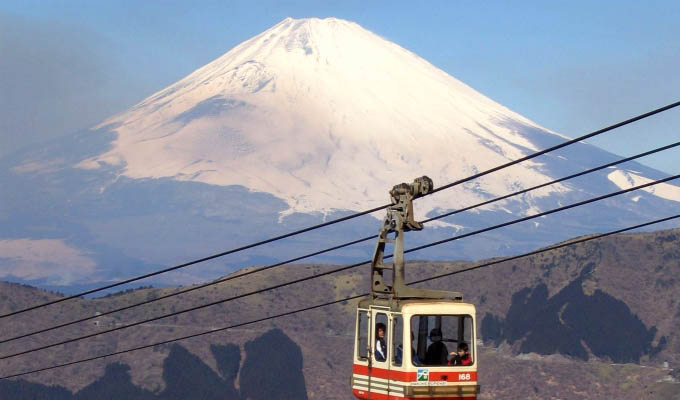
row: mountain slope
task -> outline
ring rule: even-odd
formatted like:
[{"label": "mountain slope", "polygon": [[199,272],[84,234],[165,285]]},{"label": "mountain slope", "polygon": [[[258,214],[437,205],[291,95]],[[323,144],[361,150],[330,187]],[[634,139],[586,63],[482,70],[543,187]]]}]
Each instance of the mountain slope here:
[{"label": "mountain slope", "polygon": [[[80,165],[96,167],[100,163],[123,166],[123,174],[134,178],[165,177],[223,185],[240,185],[284,199],[292,212],[326,212],[333,209],[368,208],[384,203],[384,188],[412,175],[427,175],[440,185],[502,164],[566,139],[541,127],[479,93],[414,54],[350,22],[331,18],[296,20],[288,19],[237,47],[183,79],[141,102],[132,109],[104,122],[100,126],[113,125],[118,136],[111,150]],[[437,208],[452,208],[551,180],[551,168],[536,160],[480,180],[475,189],[458,190],[437,200]],[[528,197],[541,197],[570,190],[569,186],[555,185]],[[590,147],[591,157],[602,159],[608,156]],[[423,214],[435,207],[432,201],[421,209]],[[669,199],[680,201],[678,188]],[[336,193],[351,194],[350,202]]]},{"label": "mountain slope", "polygon": [[[100,126],[113,125],[118,136],[111,150],[80,165],[87,167],[105,163],[123,167],[123,174],[134,178],[165,177],[223,185],[240,185],[285,199],[292,211],[305,212],[372,207],[384,202],[384,189],[415,173],[428,175],[440,184],[520,157],[539,148],[521,132],[520,128],[539,128],[535,124],[484,96],[410,52],[375,35],[353,23],[335,19],[285,20],[267,31],[243,43],[221,57],[147,99],[130,110],[104,122]],[[538,167],[530,163],[483,181],[479,190],[496,195],[519,185],[533,185],[548,180]],[[447,209],[481,198],[470,191],[461,191],[455,196],[448,196],[437,204]],[[352,194],[350,202],[336,193]],[[558,185],[545,192],[567,190]],[[544,136],[555,136],[554,141],[562,138],[546,131]]]},{"label": "mountain slope", "polygon": [[[0,277],[50,287],[73,288],[122,278],[222,251],[388,202],[388,190],[394,185],[427,174],[437,187],[567,140],[491,100],[412,53],[348,21],[332,19],[288,19],[240,45],[185,78],[93,128],[0,159],[0,196]],[[475,259],[527,250],[576,235],[617,228],[680,212],[680,189],[670,183],[632,194],[433,249],[416,257],[428,259]],[[419,244],[478,229],[667,175],[633,162],[434,222],[413,240]],[[613,154],[582,142],[561,150],[416,201],[417,219],[482,201],[617,159]],[[381,213],[367,217],[160,278],[155,283],[185,284],[211,278],[246,265],[272,263],[375,232]],[[317,259],[326,262],[354,262],[371,256],[372,243]]]},{"label": "mountain slope", "polygon": [[[437,289],[458,290],[477,307],[478,337],[485,343],[477,347],[483,399],[522,397],[532,399],[667,399],[680,397],[679,377],[680,355],[680,304],[678,300],[680,263],[680,229],[667,231],[616,235],[432,281],[428,285]],[[356,300],[198,337],[178,343],[189,351],[185,358],[201,358],[208,378],[221,374],[226,380],[214,347],[241,348],[252,362],[228,382],[238,381],[243,394],[246,382],[250,393],[255,392],[258,372],[268,361],[279,367],[287,361],[290,372],[302,371],[309,399],[351,399],[348,383],[351,369]],[[0,367],[3,375],[148,344],[328,302],[368,291],[366,269],[356,269],[184,314],[48,350],[7,360]],[[328,270],[330,265],[288,265],[281,269],[258,273],[259,279],[239,279],[98,319],[97,326],[90,321],[30,339],[7,343],[3,351],[7,354],[158,315],[203,304]],[[165,345],[23,377],[33,383],[67,386],[70,391],[79,391],[107,375],[107,365],[116,362],[129,365],[133,385],[155,393],[169,391],[165,366],[172,359],[173,345]],[[173,292],[176,288],[152,289],[147,288],[99,299],[77,299],[13,317],[4,327],[2,338],[13,336]],[[42,302],[56,296],[38,289],[0,282],[0,313]],[[407,280],[416,280],[468,267],[472,263],[419,261],[407,263]],[[540,304],[523,304],[522,294],[544,292],[548,300]],[[279,340],[257,338],[274,327],[284,332]],[[503,321],[504,338],[493,335],[493,319]],[[569,315],[576,311],[587,323],[580,323]],[[574,343],[574,333],[581,336],[583,341]],[[614,327],[615,334],[603,336],[606,331]],[[616,307],[602,311],[613,301]],[[580,345],[588,354],[579,354]],[[645,336],[637,336],[641,326]],[[543,346],[548,339],[552,348]]]}]

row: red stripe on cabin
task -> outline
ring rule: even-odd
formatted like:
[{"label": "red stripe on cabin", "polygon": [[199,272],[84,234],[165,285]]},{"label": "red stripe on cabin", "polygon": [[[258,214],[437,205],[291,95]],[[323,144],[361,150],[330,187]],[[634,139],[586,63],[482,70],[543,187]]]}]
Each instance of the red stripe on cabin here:
[{"label": "red stripe on cabin", "polygon": [[[353,372],[357,374],[404,382],[415,382],[417,378],[417,372],[407,372],[396,370],[390,370],[374,367],[370,368],[364,365],[354,364]],[[474,383],[477,381],[477,371],[469,371],[459,367],[455,367],[447,371],[429,371],[429,381],[465,382]],[[468,379],[460,379],[461,374],[469,374],[470,378]]]},{"label": "red stripe on cabin", "polygon": [[416,381],[417,373],[415,372],[407,372],[395,370],[390,370],[379,368],[374,367],[370,368],[368,366],[355,364],[354,365],[353,373],[370,376],[379,378],[399,381],[406,382]]}]

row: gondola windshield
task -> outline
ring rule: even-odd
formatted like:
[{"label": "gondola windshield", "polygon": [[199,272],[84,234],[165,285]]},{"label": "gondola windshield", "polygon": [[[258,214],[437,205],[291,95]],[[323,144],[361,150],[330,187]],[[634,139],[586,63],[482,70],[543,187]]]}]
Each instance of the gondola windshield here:
[{"label": "gondola windshield", "polygon": [[[469,365],[473,364],[472,317],[468,315],[416,315],[411,317],[411,327],[414,339],[413,347],[416,357],[412,357],[413,364],[417,366],[434,366]],[[464,354],[460,355],[458,349],[465,349]],[[463,358],[458,364],[454,364],[458,358]]]}]

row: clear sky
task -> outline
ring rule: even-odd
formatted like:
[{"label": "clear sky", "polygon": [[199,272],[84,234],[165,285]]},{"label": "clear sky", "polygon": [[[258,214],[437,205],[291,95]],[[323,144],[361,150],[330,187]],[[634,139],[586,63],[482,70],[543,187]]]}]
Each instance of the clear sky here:
[{"label": "clear sky", "polygon": [[[25,145],[57,137],[91,125],[138,102],[284,19],[331,16],[350,20],[410,50],[484,94],[548,128],[570,136],[577,136],[638,114],[680,100],[680,1],[659,1],[387,1],[127,1],[65,0],[61,1],[5,0],[0,5],[0,157]],[[627,155],[680,140],[680,108],[596,139],[591,142],[617,154]],[[647,164],[673,174],[678,172],[679,151],[644,160]]]}]

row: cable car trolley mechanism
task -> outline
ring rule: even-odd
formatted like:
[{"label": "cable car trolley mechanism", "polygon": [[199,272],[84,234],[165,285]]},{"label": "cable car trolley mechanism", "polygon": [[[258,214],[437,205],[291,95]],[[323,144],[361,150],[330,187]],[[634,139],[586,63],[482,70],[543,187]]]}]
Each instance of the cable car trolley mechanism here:
[{"label": "cable car trolley mechanism", "polygon": [[[433,188],[432,180],[424,175],[410,184],[403,183],[395,186],[390,192],[391,202],[380,230],[371,265],[371,294],[360,301],[357,309],[351,385],[354,396],[360,399],[392,400],[401,399],[430,399],[461,400],[476,399],[478,392],[475,306],[463,302],[462,293],[409,287],[405,284],[403,232],[422,230],[423,226],[414,219],[413,200],[431,192]],[[391,266],[383,263],[386,243],[393,243],[393,262]],[[391,271],[391,283],[384,276],[385,271]]]}]

